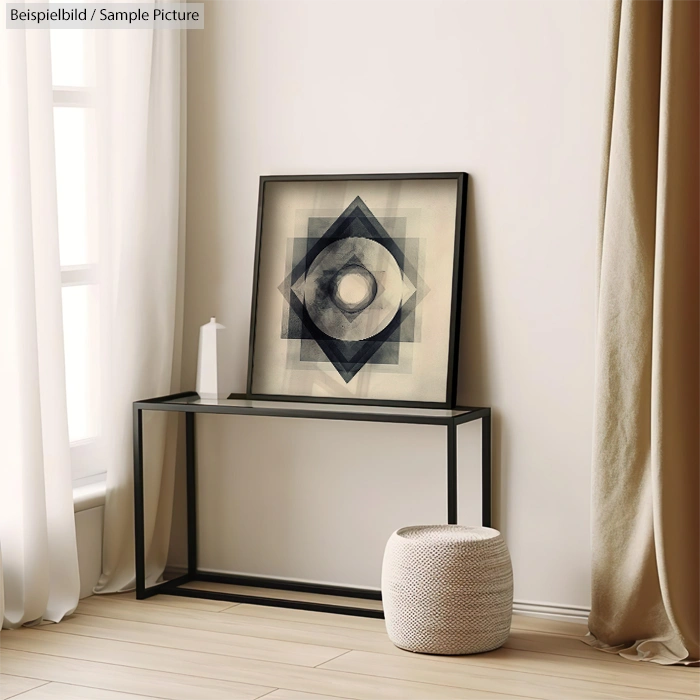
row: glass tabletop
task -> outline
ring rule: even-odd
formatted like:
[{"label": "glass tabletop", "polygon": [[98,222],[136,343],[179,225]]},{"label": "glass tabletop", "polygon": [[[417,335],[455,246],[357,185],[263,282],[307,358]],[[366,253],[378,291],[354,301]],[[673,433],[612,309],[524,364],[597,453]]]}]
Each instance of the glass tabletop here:
[{"label": "glass tabletop", "polygon": [[355,415],[359,417],[363,415],[449,419],[469,414],[481,409],[469,407],[450,409],[395,406],[359,405],[328,403],[318,403],[311,401],[286,401],[259,399],[233,398],[227,399],[202,399],[196,393],[182,396],[152,400],[164,403],[190,405],[204,407],[238,409],[243,412],[258,413],[274,412],[295,413],[310,413],[331,415],[338,414]]}]

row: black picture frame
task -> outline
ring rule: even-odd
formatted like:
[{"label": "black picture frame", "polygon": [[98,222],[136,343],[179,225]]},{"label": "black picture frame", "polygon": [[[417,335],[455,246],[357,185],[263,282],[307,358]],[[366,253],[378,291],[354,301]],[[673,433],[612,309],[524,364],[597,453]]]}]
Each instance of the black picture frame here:
[{"label": "black picture frame", "polygon": [[[350,174],[292,175],[260,176],[259,190],[249,341],[246,397],[253,400],[293,401],[315,403],[330,403],[367,406],[402,406],[414,408],[435,408],[450,409],[455,406],[457,390],[461,311],[464,270],[465,233],[468,174],[464,172],[431,172],[427,173]],[[259,307],[261,255],[263,232],[263,218],[265,210],[265,190],[268,183],[302,182],[351,181],[404,180],[449,180],[456,180],[457,187],[455,217],[454,247],[452,265],[451,298],[448,350],[444,401],[424,401],[375,399],[359,397],[329,397],[319,396],[263,393],[254,391],[254,370],[256,343],[257,317]]]}]

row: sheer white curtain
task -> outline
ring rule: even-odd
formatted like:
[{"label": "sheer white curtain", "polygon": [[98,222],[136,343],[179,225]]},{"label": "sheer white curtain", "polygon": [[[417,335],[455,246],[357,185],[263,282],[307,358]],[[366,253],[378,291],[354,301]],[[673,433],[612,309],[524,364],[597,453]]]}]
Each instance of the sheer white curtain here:
[{"label": "sheer white curtain", "polygon": [[[184,266],[184,235],[186,34],[183,30],[96,30],[96,147],[92,154],[98,237],[96,282],[99,298],[99,339],[90,348],[98,356],[99,394],[97,398],[99,437],[95,459],[107,473],[103,570],[96,592],[110,592],[133,587],[132,401],[177,391],[180,373]],[[66,395],[57,210],[50,45],[48,30],[1,30],[0,35],[0,371],[0,437],[3,448],[0,458],[0,547],[3,561],[6,627],[42,620],[58,621],[76,608],[79,592]],[[147,543],[149,583],[158,579],[165,565],[170,527],[174,473],[174,439],[167,439],[176,427],[164,416],[147,416]]]},{"label": "sheer white curtain", "polygon": [[0,385],[3,391],[0,406],[0,541],[4,582],[4,627],[12,627],[43,620],[58,621],[76,607],[80,593],[72,495],[72,481],[66,403],[52,108],[51,64],[48,30],[6,30],[3,26],[0,30]]},{"label": "sheer white curtain", "polygon": [[[103,573],[94,592],[107,593],[134,587],[132,401],[179,391],[183,315],[186,148],[186,31],[182,30],[100,31],[97,49],[100,243],[103,304],[102,443],[102,460],[107,468],[107,489],[104,535]],[[174,474],[174,419],[162,414],[146,414],[144,420],[146,456],[146,546],[148,584],[155,583],[165,567],[170,528]]]}]

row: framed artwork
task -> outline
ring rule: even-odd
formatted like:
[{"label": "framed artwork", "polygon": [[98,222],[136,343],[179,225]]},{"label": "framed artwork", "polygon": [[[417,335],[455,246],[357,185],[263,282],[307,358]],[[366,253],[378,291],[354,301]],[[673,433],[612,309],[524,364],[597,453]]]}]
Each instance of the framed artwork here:
[{"label": "framed artwork", "polygon": [[451,407],[455,398],[467,177],[466,173],[427,173],[421,174],[285,176],[262,177],[260,182],[247,392],[250,397],[366,404]]}]

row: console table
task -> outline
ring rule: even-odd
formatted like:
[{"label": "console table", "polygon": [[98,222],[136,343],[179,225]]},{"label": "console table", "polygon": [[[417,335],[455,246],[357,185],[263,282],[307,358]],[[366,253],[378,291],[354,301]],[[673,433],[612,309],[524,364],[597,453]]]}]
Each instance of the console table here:
[{"label": "console table", "polygon": [[[328,612],[369,617],[383,617],[382,610],[325,603],[188,588],[182,585],[194,582],[219,583],[259,587],[271,590],[291,591],[357,598],[359,602],[363,600],[381,600],[381,593],[376,590],[247,576],[214,574],[198,570],[197,537],[195,414],[204,413],[350,421],[400,423],[446,426],[447,452],[447,483],[446,504],[447,524],[457,523],[457,426],[476,420],[481,420],[482,430],[481,460],[482,525],[491,525],[491,409],[483,407],[459,407],[452,409],[414,408],[395,406],[361,406],[335,403],[256,400],[233,394],[228,399],[214,400],[201,399],[195,391],[178,394],[134,402],[133,410],[136,598],[143,599],[161,593],[190,597]],[[146,588],[145,571],[143,429],[142,415],[144,411],[172,411],[186,414],[186,483],[188,564],[186,575]]]}]

